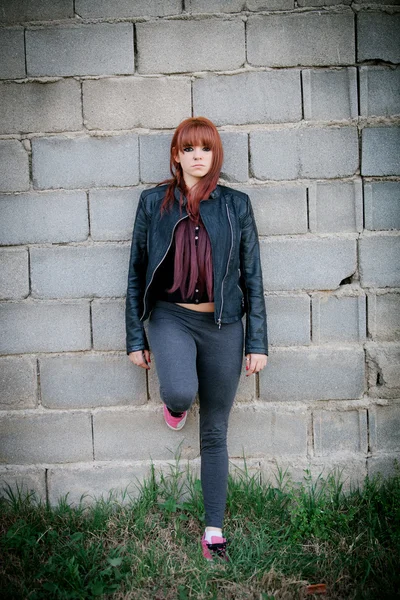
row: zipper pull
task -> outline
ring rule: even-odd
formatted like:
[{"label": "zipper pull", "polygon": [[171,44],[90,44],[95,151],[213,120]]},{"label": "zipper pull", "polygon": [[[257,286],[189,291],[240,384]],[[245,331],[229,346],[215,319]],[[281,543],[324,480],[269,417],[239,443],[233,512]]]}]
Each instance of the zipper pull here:
[{"label": "zipper pull", "polygon": [[221,319],[218,319],[217,324],[218,322],[218,328],[221,329]]}]

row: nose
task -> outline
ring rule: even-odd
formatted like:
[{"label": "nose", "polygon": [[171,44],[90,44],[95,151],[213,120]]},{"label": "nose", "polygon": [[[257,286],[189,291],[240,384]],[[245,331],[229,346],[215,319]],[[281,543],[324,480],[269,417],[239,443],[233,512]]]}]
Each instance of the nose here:
[{"label": "nose", "polygon": [[202,151],[200,147],[195,147],[194,150],[194,159],[197,160],[202,157]]}]

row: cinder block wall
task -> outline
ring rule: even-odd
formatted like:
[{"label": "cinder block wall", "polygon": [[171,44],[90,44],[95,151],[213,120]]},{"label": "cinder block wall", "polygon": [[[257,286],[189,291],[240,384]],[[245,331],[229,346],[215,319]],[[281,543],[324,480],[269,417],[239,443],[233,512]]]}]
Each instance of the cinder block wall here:
[{"label": "cinder block wall", "polygon": [[173,129],[188,115],[208,115],[220,129],[225,149],[222,182],[250,193],[259,229],[271,347],[268,365],[259,378],[242,378],[230,425],[229,451],[233,466],[246,457],[249,468],[271,478],[277,462],[300,481],[307,467],[315,474],[342,467],[348,485],[378,471],[391,474],[395,457],[400,458],[400,263],[399,40],[400,20],[398,3],[328,0],[158,0],[113,2],[109,0],[0,0],[0,228],[1,256],[0,289],[1,481],[22,484],[54,502],[69,491],[69,500],[128,486],[148,473],[151,462],[166,466],[177,450],[198,469],[198,415],[195,407],[183,433],[170,432],[163,424],[155,367],[147,374],[131,365],[125,353],[124,306],[131,232],[139,192],[168,176],[168,148]]}]

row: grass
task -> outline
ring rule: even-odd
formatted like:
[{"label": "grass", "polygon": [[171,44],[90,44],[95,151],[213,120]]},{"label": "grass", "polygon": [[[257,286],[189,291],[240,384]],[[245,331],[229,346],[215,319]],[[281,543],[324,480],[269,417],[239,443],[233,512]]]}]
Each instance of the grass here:
[{"label": "grass", "polygon": [[[397,462],[395,476],[385,480],[380,476],[365,479],[361,487],[344,492],[340,474],[333,472],[324,478],[320,475],[314,481],[307,469],[302,483],[295,485],[279,468],[275,485],[265,484],[245,470],[230,478],[224,532],[229,540],[230,562],[209,565],[202,557],[199,542],[204,525],[203,506],[200,482],[180,465],[179,459],[168,475],[156,474],[153,468],[150,477],[142,484],[137,498],[124,497],[123,502],[112,496],[88,505],[83,498],[79,506],[72,507],[66,498],[56,507],[51,507],[37,500],[34,495],[8,489],[0,507],[1,554],[0,587],[2,599],[45,599],[78,600],[96,598],[119,600],[187,600],[191,599],[258,600],[314,598],[356,600],[382,600],[400,597],[400,470]],[[307,594],[307,584],[326,583],[325,595]]]}]

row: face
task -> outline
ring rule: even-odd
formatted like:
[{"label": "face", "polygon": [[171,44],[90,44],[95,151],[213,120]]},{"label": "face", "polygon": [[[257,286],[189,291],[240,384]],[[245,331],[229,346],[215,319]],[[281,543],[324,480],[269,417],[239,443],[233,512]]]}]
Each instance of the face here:
[{"label": "face", "polygon": [[212,150],[206,146],[185,146],[182,152],[181,150],[176,157],[176,161],[181,164],[184,180],[188,188],[190,188],[194,185],[211,170],[212,162]]}]

